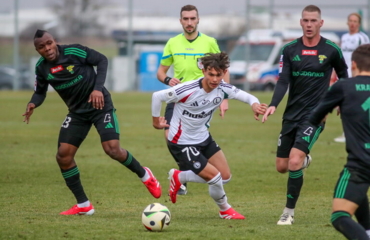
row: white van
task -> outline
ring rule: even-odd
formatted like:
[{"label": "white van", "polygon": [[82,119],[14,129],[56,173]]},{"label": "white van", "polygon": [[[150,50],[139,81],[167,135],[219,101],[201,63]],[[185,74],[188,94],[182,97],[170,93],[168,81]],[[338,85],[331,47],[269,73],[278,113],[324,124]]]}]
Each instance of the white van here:
[{"label": "white van", "polygon": [[[282,47],[287,43],[302,36],[302,30],[292,30],[276,31],[269,29],[255,29],[249,31],[248,37],[249,41],[249,51],[248,58],[246,58],[246,49],[247,43],[245,35],[240,38],[230,54],[230,66],[229,70],[230,74],[230,83],[242,89],[273,91],[279,76],[279,61]],[[331,32],[326,33],[322,31],[321,35],[339,45],[340,39],[336,34]],[[247,60],[248,65],[245,64]]]}]

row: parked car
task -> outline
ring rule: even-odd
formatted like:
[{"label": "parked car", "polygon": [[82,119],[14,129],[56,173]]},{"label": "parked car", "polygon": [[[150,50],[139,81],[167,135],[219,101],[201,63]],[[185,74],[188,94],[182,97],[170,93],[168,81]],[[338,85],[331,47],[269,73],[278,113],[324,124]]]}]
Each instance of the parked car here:
[{"label": "parked car", "polygon": [[[239,40],[230,54],[230,66],[229,70],[230,74],[230,83],[244,90],[247,85],[250,90],[257,90],[270,91],[274,90],[277,81],[279,76],[279,66],[281,51],[282,47],[287,43],[302,36],[302,31],[298,30],[287,30],[277,31],[269,29],[254,29],[249,31],[248,36],[248,41],[245,33]],[[329,32],[321,32],[321,35],[339,45],[339,38],[335,33]],[[249,51],[248,58],[246,58],[246,46],[249,46]],[[246,59],[249,62],[246,64]]]},{"label": "parked car", "polygon": [[[13,88],[13,84],[14,80],[15,70],[13,67],[7,66],[0,66],[0,90],[12,90]],[[19,89],[32,89],[32,84],[30,84],[31,75],[29,70],[27,68],[23,67],[19,70]]]}]

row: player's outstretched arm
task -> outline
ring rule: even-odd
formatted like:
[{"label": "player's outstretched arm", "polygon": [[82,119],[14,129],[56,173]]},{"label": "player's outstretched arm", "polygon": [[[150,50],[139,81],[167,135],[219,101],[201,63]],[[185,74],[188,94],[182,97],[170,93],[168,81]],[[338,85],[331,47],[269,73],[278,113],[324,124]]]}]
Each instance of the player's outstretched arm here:
[{"label": "player's outstretched arm", "polygon": [[28,125],[31,116],[33,113],[33,111],[35,108],[36,107],[34,103],[28,103],[27,107],[26,108],[26,112],[21,116],[24,116],[24,118],[23,122],[26,122]]},{"label": "player's outstretched arm", "polygon": [[153,127],[156,129],[162,129],[166,127],[170,127],[169,126],[167,123],[167,122],[164,117],[152,117],[153,121]]},{"label": "player's outstretched arm", "polygon": [[265,111],[263,118],[262,117],[262,122],[263,124],[266,120],[267,121],[269,115],[275,114],[274,113],[276,109],[276,107],[272,106],[271,106],[267,108],[266,113]]},{"label": "player's outstretched arm", "polygon": [[259,121],[259,115],[261,115],[265,114],[267,108],[267,104],[263,103],[259,104],[260,103],[253,103],[252,105],[252,109],[254,113],[254,118]]}]

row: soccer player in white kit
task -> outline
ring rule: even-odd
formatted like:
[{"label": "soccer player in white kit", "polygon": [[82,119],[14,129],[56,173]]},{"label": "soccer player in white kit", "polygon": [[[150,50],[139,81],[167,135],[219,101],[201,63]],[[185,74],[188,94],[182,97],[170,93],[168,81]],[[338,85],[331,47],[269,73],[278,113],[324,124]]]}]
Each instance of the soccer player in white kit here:
[{"label": "soccer player in white kit", "polygon": [[[169,195],[172,202],[176,202],[177,192],[182,184],[187,182],[208,183],[209,187],[209,193],[219,207],[220,211],[219,216],[224,219],[245,219],[245,217],[236,211],[229,205],[223,186],[226,182],[230,181],[231,175],[229,167],[225,156],[221,149],[213,139],[208,130],[209,124],[215,111],[224,99],[236,99],[251,105],[255,119],[259,120],[258,116],[264,113],[267,107],[267,104],[260,104],[258,99],[254,96],[231,85],[222,80],[225,75],[230,62],[227,54],[223,52],[219,53],[210,53],[205,55],[201,60],[203,66],[202,70],[204,77],[177,85],[171,88],[155,92],[152,97],[152,108],[153,126],[157,129],[169,128],[168,140],[171,153],[183,164],[191,170],[183,171],[172,169],[169,172],[170,186],[169,191]],[[173,114],[170,124],[168,125],[164,117],[160,117],[162,102],[171,103],[175,103]]]},{"label": "soccer player in white kit", "polygon": [[[342,35],[341,40],[341,47],[343,55],[343,56],[348,67],[347,72],[348,70],[348,77],[352,77],[351,68],[351,57],[354,50],[359,46],[365,44],[370,43],[369,38],[364,32],[360,31],[361,21],[362,19],[360,14],[356,13],[352,13],[348,15],[348,20],[347,24],[349,29],[349,32]],[[334,139],[335,142],[341,142],[341,143],[345,142],[345,138],[344,133],[342,135]]]}]

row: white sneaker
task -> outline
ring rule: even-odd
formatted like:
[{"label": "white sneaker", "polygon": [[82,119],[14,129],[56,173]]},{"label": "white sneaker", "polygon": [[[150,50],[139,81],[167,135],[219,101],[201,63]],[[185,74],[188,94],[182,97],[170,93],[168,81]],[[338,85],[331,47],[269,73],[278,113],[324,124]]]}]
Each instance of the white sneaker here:
[{"label": "white sneaker", "polygon": [[292,225],[294,222],[294,217],[292,216],[288,213],[283,213],[280,217],[279,222],[278,220],[277,225]]},{"label": "white sneaker", "polygon": [[302,168],[308,168],[311,162],[312,162],[312,158],[308,153],[308,156],[307,154],[303,164]]},{"label": "white sneaker", "polygon": [[341,136],[340,136],[334,139],[335,142],[341,143],[345,143],[346,141],[346,139],[344,135],[343,135]]}]

